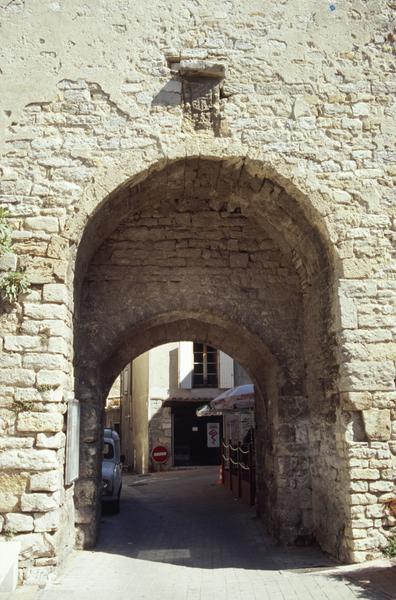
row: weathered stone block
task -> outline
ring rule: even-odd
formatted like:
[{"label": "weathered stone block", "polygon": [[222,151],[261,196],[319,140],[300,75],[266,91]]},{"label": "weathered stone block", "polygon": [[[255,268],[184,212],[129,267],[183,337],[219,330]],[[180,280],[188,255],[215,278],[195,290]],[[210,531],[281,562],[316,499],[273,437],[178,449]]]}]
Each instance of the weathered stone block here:
[{"label": "weathered stone block", "polygon": [[43,298],[44,302],[52,303],[67,304],[68,300],[68,290],[65,284],[47,284],[43,286]]},{"label": "weathered stone block", "polygon": [[393,409],[396,403],[396,399],[395,392],[378,392],[373,394],[373,408],[382,409]]},{"label": "weathered stone block", "polygon": [[55,498],[51,495],[43,493],[24,493],[21,498],[21,510],[24,512],[46,512],[57,508],[57,502]]},{"label": "weathered stone block", "polygon": [[359,493],[364,492],[368,492],[369,488],[368,482],[366,481],[356,480],[358,481],[351,481],[350,486],[351,493],[352,492],[357,492]]},{"label": "weathered stone block", "polygon": [[24,308],[25,314],[29,318],[37,320],[67,320],[67,310],[65,305],[57,304],[30,304],[26,303]]},{"label": "weathered stone block", "polygon": [[377,541],[374,536],[372,537],[367,537],[367,535],[364,539],[355,540],[354,546],[356,550],[365,550],[370,549],[374,550],[379,547]]},{"label": "weathered stone block", "polygon": [[[21,356],[22,355],[13,353],[13,354],[4,352],[0,354],[0,369],[19,367],[21,367],[22,359],[21,361]],[[4,390],[4,386],[2,386],[3,388]],[[8,389],[12,390],[12,388]]]},{"label": "weathered stone block", "polygon": [[62,370],[67,370],[68,363],[62,355],[43,352],[41,353],[27,353],[23,356],[22,361],[23,367],[30,368],[37,370],[42,369],[49,370],[53,370],[57,369]]},{"label": "weathered stone block", "polygon": [[371,392],[354,392],[344,392],[340,394],[340,397],[342,406],[345,410],[360,411],[364,409],[371,408],[373,400]]},{"label": "weathered stone block", "polygon": [[37,374],[37,382],[38,386],[56,386],[56,387],[64,385],[67,380],[66,374],[61,371],[57,370],[51,370],[41,369]]},{"label": "weathered stone block", "polygon": [[40,347],[42,339],[38,336],[21,336],[4,336],[4,346],[5,350],[9,350],[15,352],[33,349]]},{"label": "weathered stone block", "polygon": [[354,116],[365,116],[363,117],[369,116],[370,112],[370,105],[363,102],[359,102],[357,103],[352,105],[352,111]]},{"label": "weathered stone block", "polygon": [[341,295],[339,299],[340,309],[340,324],[342,328],[351,329],[356,329],[358,324],[357,313],[356,305],[354,300],[345,296]]},{"label": "weathered stone block", "polygon": [[17,495],[6,491],[0,490],[0,512],[5,513],[13,510],[17,507],[19,499]]},{"label": "weathered stone block", "polygon": [[33,517],[27,515],[16,513],[10,513],[6,515],[5,528],[6,531],[14,532],[18,533],[23,532],[29,532],[33,531]]},{"label": "weathered stone block", "polygon": [[70,337],[70,330],[67,325],[63,320],[55,319],[33,320],[25,319],[21,326],[21,331],[27,334],[31,335],[42,334],[46,337],[51,336],[58,336],[63,337],[67,339]]},{"label": "weathered stone block", "polygon": [[358,361],[354,360],[340,366],[340,387],[341,391],[370,391],[389,390],[394,389],[394,369],[393,362],[389,361]]},{"label": "weathered stone block", "polygon": [[50,435],[43,433],[39,433],[37,436],[36,445],[40,448],[48,448],[57,449],[61,448],[65,446],[65,441],[66,437],[63,432],[60,431],[54,435]]},{"label": "weathered stone block", "polygon": [[55,451],[49,450],[39,450],[32,448],[28,448],[26,449],[12,449],[3,451],[0,455],[0,469],[30,470],[43,471],[57,468],[58,465]]},{"label": "weathered stone block", "polygon": [[14,437],[10,438],[0,438],[0,450],[10,449],[27,448],[32,448],[34,441],[34,437],[23,437],[19,438]]},{"label": "weathered stone block", "polygon": [[12,385],[24,387],[29,387],[34,385],[35,379],[35,374],[33,370],[18,368],[12,368],[8,369],[0,369],[0,380],[3,385]]},{"label": "weathered stone block", "polygon": [[35,514],[34,525],[34,531],[37,532],[51,531],[55,530],[59,527],[60,519],[60,510],[52,510],[40,515],[39,513]]},{"label": "weathered stone block", "polygon": [[[47,558],[36,558],[35,561],[35,565],[40,566],[49,566],[53,565],[53,566],[58,564],[58,558],[56,557],[49,557]],[[48,573],[47,575],[47,581],[48,579]]]},{"label": "weathered stone block", "polygon": [[309,116],[311,116],[311,108],[309,104],[307,103],[303,97],[297,97],[294,102],[292,111],[292,115],[294,119],[298,119],[302,117]]},{"label": "weathered stone block", "polygon": [[21,559],[27,559],[35,557],[52,556],[54,553],[54,542],[51,537],[41,533],[31,533],[27,534],[18,535],[18,540],[21,544]]},{"label": "weathered stone block", "polygon": [[51,337],[48,341],[47,351],[53,353],[62,354],[65,356],[69,355],[69,346],[67,342],[64,338],[58,337]]},{"label": "weathered stone block", "polygon": [[375,469],[363,468],[352,468],[350,471],[350,475],[351,479],[356,480],[376,480],[380,478],[380,474],[379,470]]},{"label": "weathered stone block", "polygon": [[348,502],[352,505],[362,505],[362,506],[366,505],[375,504],[378,500],[376,495],[368,493],[364,493],[360,494],[356,493],[355,494],[351,494],[349,498],[348,497]]},{"label": "weathered stone block", "polygon": [[388,481],[380,480],[381,481],[370,482],[369,486],[370,492],[374,492],[385,493],[395,491],[395,487],[392,481]]},{"label": "weathered stone block", "polygon": [[373,408],[362,411],[364,426],[368,440],[385,441],[390,440],[391,428],[390,410],[386,409],[379,409]]},{"label": "weathered stone block", "polygon": [[10,253],[6,253],[8,254],[1,255],[0,258],[0,271],[15,271],[17,266],[17,258],[16,254]]},{"label": "weathered stone block", "polygon": [[366,529],[366,530],[372,527],[374,522],[370,519],[358,518],[360,519],[353,519],[351,522],[351,530],[358,529]]},{"label": "weathered stone block", "polygon": [[17,423],[17,430],[21,432],[58,432],[63,429],[64,421],[63,415],[58,413],[51,413],[45,412],[41,413],[27,412],[22,412],[18,414]]},{"label": "weathered stone block", "polygon": [[26,229],[28,229],[40,231],[44,231],[50,233],[54,233],[58,232],[59,228],[59,220],[55,217],[42,216],[38,217],[29,217],[26,219],[24,224]]},{"label": "weathered stone block", "polygon": [[377,505],[367,506],[365,510],[368,518],[382,518],[384,515],[384,510],[385,506],[384,505],[376,504]]},{"label": "weathered stone block", "polygon": [[30,479],[30,492],[51,492],[58,491],[62,484],[61,474],[56,470],[52,471],[44,472],[33,474]]}]

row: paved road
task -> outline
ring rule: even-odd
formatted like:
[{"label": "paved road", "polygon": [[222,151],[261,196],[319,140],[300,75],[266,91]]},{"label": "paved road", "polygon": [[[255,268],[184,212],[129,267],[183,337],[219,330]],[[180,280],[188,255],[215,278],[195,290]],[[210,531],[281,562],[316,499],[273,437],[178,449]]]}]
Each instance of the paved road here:
[{"label": "paved road", "polygon": [[366,576],[362,579],[357,572],[345,573],[345,567],[334,568],[334,564],[316,548],[280,548],[265,536],[261,522],[255,518],[254,511],[233,498],[228,491],[216,484],[217,472],[212,467],[155,474],[146,477],[125,476],[120,515],[103,515],[100,541],[95,551],[76,552],[70,558],[59,578],[34,596],[34,600],[212,600],[387,600],[393,597],[391,578],[396,585],[395,573],[389,568],[379,577],[375,587],[370,587],[371,579]]}]

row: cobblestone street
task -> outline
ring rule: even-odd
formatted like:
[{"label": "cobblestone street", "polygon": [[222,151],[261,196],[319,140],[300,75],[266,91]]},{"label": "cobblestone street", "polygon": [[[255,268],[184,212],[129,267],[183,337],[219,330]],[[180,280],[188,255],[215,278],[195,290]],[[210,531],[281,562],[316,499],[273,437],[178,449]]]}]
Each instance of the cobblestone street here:
[{"label": "cobblestone street", "polygon": [[[216,483],[218,469],[213,467],[175,471],[144,476],[125,476],[120,515],[103,515],[100,542],[94,551],[75,552],[70,558],[56,580],[43,589],[30,594],[27,590],[6,597],[10,599],[49,600],[89,599],[102,600],[187,600],[388,600],[392,598],[392,577],[395,584],[395,568],[363,570],[350,567],[338,567],[316,548],[285,548],[276,545],[265,536],[260,521],[254,517],[254,511],[232,498],[231,494]],[[373,575],[374,588],[369,585],[369,571]]]}]

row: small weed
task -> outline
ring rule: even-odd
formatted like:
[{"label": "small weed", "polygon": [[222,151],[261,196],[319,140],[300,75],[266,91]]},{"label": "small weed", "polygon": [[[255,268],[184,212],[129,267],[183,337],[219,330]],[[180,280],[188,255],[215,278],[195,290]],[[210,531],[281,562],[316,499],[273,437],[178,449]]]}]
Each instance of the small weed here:
[{"label": "small weed", "polygon": [[[4,304],[14,304],[18,299],[19,295],[27,292],[30,288],[30,284],[26,274],[22,271],[7,271],[0,279],[0,300]],[[0,208],[0,256],[11,252],[12,244],[11,228],[9,222],[9,212],[5,208]]]},{"label": "small weed", "polygon": [[27,277],[25,273],[20,271],[8,271],[4,276],[0,278],[0,296],[2,300],[11,303],[13,303],[17,301],[20,294],[25,293],[29,290],[30,284]]},{"label": "small weed", "polygon": [[387,545],[383,550],[383,554],[388,557],[391,558],[395,558],[396,556],[396,535],[392,535],[388,540],[388,544]]},{"label": "small weed", "polygon": [[13,409],[16,413],[23,412],[28,412],[33,410],[34,406],[34,402],[30,401],[19,400],[15,400],[12,405]]},{"label": "small weed", "polygon": [[8,540],[12,539],[16,534],[17,532],[12,529],[6,529],[4,532],[4,537]]},{"label": "small weed", "polygon": [[9,214],[7,210],[3,208],[0,208],[0,256],[7,253],[11,252],[11,229],[8,220]]},{"label": "small weed", "polygon": [[38,391],[40,392],[44,392],[56,389],[59,386],[55,384],[41,384],[36,386]]},{"label": "small weed", "polygon": [[38,334],[40,338],[40,343],[42,347],[47,347],[49,339],[51,336],[51,332],[50,328],[46,327],[44,327],[44,328],[40,330]]}]

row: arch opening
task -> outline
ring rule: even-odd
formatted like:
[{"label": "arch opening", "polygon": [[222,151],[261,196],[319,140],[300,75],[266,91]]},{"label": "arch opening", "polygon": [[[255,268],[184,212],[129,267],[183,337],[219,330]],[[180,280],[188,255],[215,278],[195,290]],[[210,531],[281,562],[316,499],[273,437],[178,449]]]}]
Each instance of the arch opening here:
[{"label": "arch opening", "polygon": [[95,541],[99,510],[99,452],[102,436],[104,401],[113,380],[129,361],[158,344],[184,339],[205,341],[231,355],[250,373],[258,391],[257,421],[260,432],[257,455],[258,477],[258,508],[273,535],[288,542],[315,537],[332,555],[343,556],[341,533],[343,526],[342,482],[336,481],[330,496],[328,480],[332,462],[340,460],[336,439],[336,408],[333,397],[336,387],[334,343],[331,337],[334,262],[319,227],[297,199],[271,180],[259,164],[247,159],[221,160],[201,157],[172,162],[135,181],[130,181],[110,195],[88,223],[78,249],[75,278],[75,363],[76,391],[82,402],[82,476],[76,492],[77,516],[81,544],[90,545]]}]

